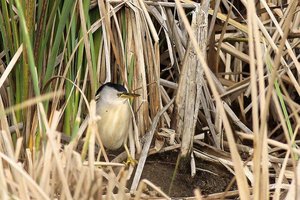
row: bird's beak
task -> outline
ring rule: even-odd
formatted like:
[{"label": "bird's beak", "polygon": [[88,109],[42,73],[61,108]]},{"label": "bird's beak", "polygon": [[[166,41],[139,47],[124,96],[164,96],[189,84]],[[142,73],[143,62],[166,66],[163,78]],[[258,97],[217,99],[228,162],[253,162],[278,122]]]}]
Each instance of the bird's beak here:
[{"label": "bird's beak", "polygon": [[124,93],[120,93],[118,96],[122,98],[128,99],[132,99],[136,97],[139,97],[141,95],[134,93],[122,92]]}]

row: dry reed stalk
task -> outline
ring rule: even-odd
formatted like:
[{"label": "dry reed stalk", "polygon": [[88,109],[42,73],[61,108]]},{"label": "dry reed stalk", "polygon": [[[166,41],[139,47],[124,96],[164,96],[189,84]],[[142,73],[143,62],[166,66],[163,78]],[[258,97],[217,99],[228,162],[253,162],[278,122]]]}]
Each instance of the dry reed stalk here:
[{"label": "dry reed stalk", "polygon": [[[181,156],[184,169],[189,161],[193,144],[193,137],[195,130],[196,122],[198,114],[200,103],[200,96],[202,92],[203,82],[203,72],[200,63],[195,55],[195,51],[190,42],[185,51],[185,58],[183,61],[178,87],[176,95],[174,115],[176,118],[176,132],[182,137],[181,144]],[[206,42],[206,30],[207,26],[206,24],[207,18],[206,20],[207,15],[204,7],[198,7],[193,15],[192,24],[191,24],[194,34],[201,49],[203,53],[205,52]]]},{"label": "dry reed stalk", "polygon": [[226,135],[229,143],[236,174],[237,179],[237,183],[240,189],[240,195],[242,199],[248,199],[249,195],[248,184],[245,177],[245,174],[242,168],[242,164],[241,159],[236,148],[231,127],[229,126],[229,122],[224,110],[222,106],[221,105],[221,101],[215,85],[212,79],[209,75],[209,71],[208,67],[198,46],[197,47],[197,42],[189,25],[187,20],[184,16],[184,14],[183,10],[178,1],[176,1],[180,13],[190,37],[193,45],[196,51],[198,59],[203,67],[204,71],[207,76],[207,80],[211,88],[212,92],[216,99],[217,106],[220,110],[220,114],[222,118],[226,132]]}]

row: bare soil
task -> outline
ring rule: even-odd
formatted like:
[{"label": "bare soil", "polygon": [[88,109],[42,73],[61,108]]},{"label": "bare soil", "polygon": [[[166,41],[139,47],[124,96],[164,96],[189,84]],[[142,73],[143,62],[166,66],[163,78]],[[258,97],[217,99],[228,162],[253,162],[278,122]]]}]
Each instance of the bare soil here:
[{"label": "bare soil", "polygon": [[[205,195],[211,194],[213,193],[224,192],[231,181],[233,176],[229,173],[227,169],[221,165],[200,160],[196,160],[196,166],[198,169],[196,175],[192,178],[189,172],[177,172],[173,184],[170,194],[169,192],[172,179],[174,171],[176,165],[176,161],[178,153],[176,152],[169,152],[150,156],[148,157],[143,172],[142,177],[149,180],[160,188],[171,197],[183,197],[194,196],[193,190],[196,188],[200,189],[202,194]],[[235,183],[230,190],[236,189]]]}]

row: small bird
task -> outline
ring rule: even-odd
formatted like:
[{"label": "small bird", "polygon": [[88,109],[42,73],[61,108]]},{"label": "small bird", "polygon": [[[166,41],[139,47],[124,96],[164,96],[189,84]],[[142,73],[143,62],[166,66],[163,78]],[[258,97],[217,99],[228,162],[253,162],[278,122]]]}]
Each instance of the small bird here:
[{"label": "small bird", "polygon": [[96,101],[96,114],[100,116],[101,118],[98,123],[98,129],[100,136],[102,142],[105,147],[111,150],[115,150],[120,148],[123,144],[127,152],[128,156],[130,156],[127,146],[127,139],[129,132],[133,132],[132,129],[132,114],[129,99],[139,96],[139,94],[129,93],[125,87],[119,84],[115,84],[110,82],[104,84],[97,90],[95,99]]}]

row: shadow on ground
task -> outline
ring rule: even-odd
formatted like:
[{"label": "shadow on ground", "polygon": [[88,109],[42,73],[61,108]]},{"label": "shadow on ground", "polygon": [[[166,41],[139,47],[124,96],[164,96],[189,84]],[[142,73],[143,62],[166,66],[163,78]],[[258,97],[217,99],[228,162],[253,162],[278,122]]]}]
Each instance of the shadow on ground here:
[{"label": "shadow on ground", "polygon": [[[169,152],[167,153],[159,154],[148,157],[146,164],[143,171],[142,177],[149,180],[160,188],[171,197],[183,197],[194,196],[193,190],[196,188],[200,189],[202,194],[206,195],[225,191],[231,180],[233,176],[230,174],[226,168],[222,166],[215,163],[206,162],[198,159],[196,162],[197,171],[196,176],[192,178],[189,172],[185,173],[177,173],[173,185],[170,195],[169,192],[170,186],[176,163],[178,152]],[[236,188],[235,184],[231,190]]]}]

